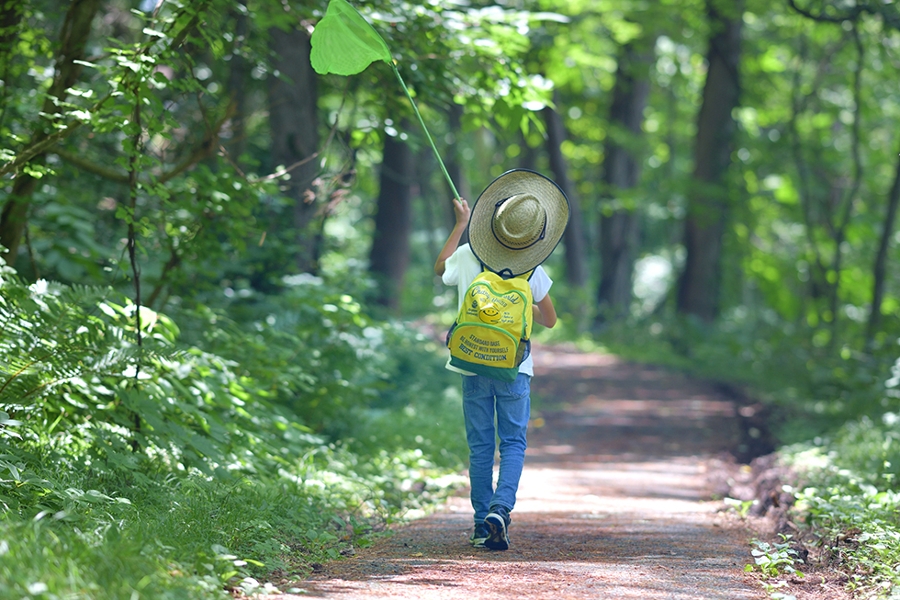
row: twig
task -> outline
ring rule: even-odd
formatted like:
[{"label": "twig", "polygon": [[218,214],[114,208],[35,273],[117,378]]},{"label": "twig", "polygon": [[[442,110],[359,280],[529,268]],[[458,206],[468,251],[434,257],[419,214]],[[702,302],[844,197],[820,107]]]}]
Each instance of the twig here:
[{"label": "twig", "polygon": [[[143,131],[141,124],[141,109],[139,85],[136,85],[134,91],[136,100],[132,116],[135,127],[132,152],[129,158],[129,191],[131,212],[128,223],[128,252],[134,278],[136,311],[137,343],[138,347],[142,347],[141,318],[141,303],[140,270],[136,258],[136,230],[135,226],[138,189],[138,157],[141,153]],[[135,379],[137,379],[140,365],[139,362],[135,373]]]},{"label": "twig", "polygon": [[856,20],[862,12],[866,11],[867,6],[858,4],[846,13],[838,16],[830,16],[825,14],[825,8],[818,14],[812,13],[809,9],[805,9],[798,6],[795,0],[788,0],[789,6],[798,13],[808,18],[819,22],[840,23],[849,20]]}]

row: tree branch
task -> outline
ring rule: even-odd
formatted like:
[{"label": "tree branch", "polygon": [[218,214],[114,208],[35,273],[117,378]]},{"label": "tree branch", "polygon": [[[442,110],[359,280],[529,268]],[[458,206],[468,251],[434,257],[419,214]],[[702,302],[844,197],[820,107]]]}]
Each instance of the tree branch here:
[{"label": "tree branch", "polygon": [[[163,172],[158,179],[160,183],[166,183],[198,162],[211,155],[217,146],[218,135],[228,116],[218,122],[207,134],[197,147],[192,150],[190,154],[168,171]],[[48,151],[56,154],[64,161],[86,172],[96,175],[112,182],[126,185],[130,183],[130,174],[101,165],[79,154],[58,147]]]},{"label": "tree branch", "polygon": [[[67,138],[84,123],[79,120],[73,120],[52,133],[36,137],[31,144],[18,153],[13,161],[0,166],[0,177],[17,171],[37,156],[46,152],[56,144]],[[88,110],[92,113],[98,111],[107,100],[113,96],[109,93],[100,99]]]},{"label": "tree branch", "polygon": [[851,132],[852,141],[851,145],[854,169],[854,179],[844,201],[843,213],[841,219],[840,228],[844,229],[848,224],[853,201],[861,186],[864,171],[860,152],[862,111],[862,77],[864,66],[864,47],[857,28],[855,24],[852,30],[858,55],[857,65],[854,72],[853,91],[855,105],[854,110],[854,117]]},{"label": "tree branch", "polygon": [[861,2],[844,12],[835,14],[826,14],[828,4],[822,0],[822,8],[820,12],[816,13],[807,8],[802,8],[798,5],[796,0],[788,0],[789,6],[796,12],[805,17],[818,22],[833,23],[842,23],[846,21],[857,22],[863,13],[880,16],[885,24],[895,29],[900,29],[900,15],[893,2],[879,1],[872,3]]},{"label": "tree branch", "polygon": [[[222,117],[210,127],[208,127],[206,133],[198,146],[186,157],[170,171],[162,174],[159,178],[159,183],[166,183],[195,164],[208,157],[216,150],[218,146],[219,135],[224,124],[234,115],[235,107],[230,104],[226,109]],[[197,101],[206,123],[206,112],[201,102]]]},{"label": "tree branch", "polygon": [[58,147],[52,149],[50,153],[55,154],[63,160],[79,169],[116,183],[129,184],[129,175],[116,169],[103,166],[88,159],[82,154],[71,152],[62,148]]},{"label": "tree branch", "polygon": [[154,305],[160,294],[167,284],[166,279],[169,273],[177,267],[181,262],[181,257],[173,245],[170,249],[170,257],[163,268],[158,281],[145,303],[146,306],[151,307]]},{"label": "tree branch", "polygon": [[844,14],[833,16],[825,14],[827,9],[824,6],[819,14],[815,14],[811,10],[802,8],[798,6],[796,0],[788,0],[789,6],[798,13],[812,20],[820,22],[839,23],[849,20],[856,20],[862,12],[867,12],[868,7],[865,5],[856,5]]},{"label": "tree branch", "polygon": [[52,134],[37,141],[17,154],[15,159],[0,167],[0,177],[11,173],[18,172],[20,168],[29,162],[34,158],[44,153],[55,144],[70,135],[81,125],[81,121],[76,121],[69,124],[64,128],[59,130]]}]

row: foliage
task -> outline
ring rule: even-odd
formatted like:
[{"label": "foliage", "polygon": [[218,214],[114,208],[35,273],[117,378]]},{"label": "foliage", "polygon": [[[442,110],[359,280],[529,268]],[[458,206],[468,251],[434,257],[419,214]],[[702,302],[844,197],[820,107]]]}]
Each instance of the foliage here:
[{"label": "foliage", "polygon": [[[19,257],[19,272],[71,281],[119,285],[130,268],[122,259],[120,242],[125,224],[137,226],[140,265],[155,308],[245,280],[255,290],[269,292],[292,267],[283,257],[293,252],[289,205],[278,189],[291,174],[268,162],[264,83],[271,73],[267,31],[312,22],[323,15],[325,3],[271,7],[250,2],[244,10],[211,0],[200,4],[164,3],[158,13],[129,12],[114,1],[107,10],[120,29],[98,26],[95,57],[59,108],[61,116],[79,125],[48,159],[30,216],[31,258]],[[652,10],[643,2],[608,4],[533,2],[518,9],[432,3],[417,6],[386,0],[358,6],[385,39],[439,140],[448,141],[474,191],[503,169],[524,164],[546,170],[537,110],[547,104],[554,88],[570,135],[562,147],[591,239],[596,237],[597,216],[622,207],[637,210],[643,224],[639,256],[667,261],[673,273],[679,269],[679,235],[690,175],[694,112],[704,80],[705,5],[692,0],[668,0]],[[859,350],[875,243],[883,217],[884,197],[893,175],[889,135],[896,112],[891,94],[895,32],[864,11],[844,30],[829,22],[814,22],[786,5],[749,3],[744,17],[743,106],[737,115],[741,136],[735,159],[739,195],[726,241],[722,304],[729,310],[772,311],[795,328],[809,327],[814,344],[832,353]],[[371,93],[394,84],[387,65],[375,65],[348,85],[344,78],[320,78],[322,125],[334,130],[323,147],[318,194],[330,190],[336,176],[352,178],[353,191],[333,199],[322,219],[349,218],[351,228],[368,228],[382,129],[393,130],[410,108],[400,94]],[[620,140],[644,157],[639,188],[610,195],[600,184],[610,96],[620,47],[635,43],[652,45],[651,95],[641,139]],[[47,86],[47,55],[33,52],[15,57],[16,86],[6,101],[7,125],[18,132],[10,156],[26,149],[29,118],[40,111],[25,91]],[[231,67],[237,58],[247,61],[248,125],[244,162],[228,155]],[[366,248],[323,230],[323,249],[362,261]],[[29,5],[25,21],[36,39],[53,39],[52,23]],[[422,168],[420,187],[426,203],[445,196],[433,170]],[[891,316],[895,298],[890,284],[883,309],[888,323],[877,336],[882,347],[898,327]],[[130,169],[140,173],[134,210],[123,186]],[[125,125],[142,102],[142,139],[133,138]],[[452,129],[446,114],[461,106],[463,130]],[[424,252],[414,257],[413,270],[426,271],[433,257]],[[439,216],[417,226],[417,235],[433,236]],[[429,288],[411,283],[406,292],[418,298]],[[235,35],[236,21],[248,17],[246,35]],[[352,195],[361,210],[345,205]]]},{"label": "foliage", "polygon": [[[435,343],[402,327],[373,323],[350,296],[329,289],[321,280],[313,280],[280,297],[268,296],[256,306],[233,307],[233,312],[245,316],[247,327],[211,310],[195,311],[203,320],[186,321],[196,339],[213,352],[178,343],[179,329],[169,317],[143,309],[145,336],[140,347],[134,345],[133,306],[113,303],[111,290],[72,288],[42,281],[28,287],[14,278],[6,278],[0,314],[0,324],[8,334],[0,340],[3,369],[0,402],[5,412],[4,435],[51,446],[71,444],[73,435],[86,449],[86,460],[96,469],[130,466],[158,454],[180,469],[255,471],[280,466],[287,457],[304,455],[311,438],[311,426],[335,440],[353,437],[354,424],[366,428],[373,415],[409,410],[411,418],[420,408],[435,417],[444,414],[440,407],[447,404],[445,390],[454,388],[455,379],[443,372]],[[454,444],[440,443],[434,450],[452,451]],[[423,351],[433,359],[423,363]],[[460,458],[451,452],[451,464]]]},{"label": "foliage", "polygon": [[[140,347],[135,342],[134,307],[110,289],[74,287],[43,281],[28,285],[11,273],[3,273],[0,299],[0,466],[0,596],[86,594],[98,598],[116,598],[136,592],[153,597],[222,597],[224,589],[272,590],[271,582],[307,574],[315,562],[340,557],[398,518],[422,514],[458,485],[464,447],[458,394],[451,393],[433,344],[401,327],[372,321],[352,298],[318,282],[254,306],[229,307],[246,318],[247,327],[209,310],[184,313],[185,331],[168,316],[142,308],[144,336]],[[305,347],[316,348],[316,360],[295,362],[290,357]],[[330,440],[313,433],[298,414],[305,411]],[[187,338],[222,351],[222,356],[185,342]],[[311,328],[295,323],[303,314],[319,325]],[[248,314],[278,316],[254,322]]]},{"label": "foliage", "polygon": [[[366,544],[408,508],[423,509],[445,492],[424,458],[398,455],[365,461],[341,451],[322,446],[313,448],[303,463],[289,467],[294,475],[268,480],[240,478],[228,481],[168,476],[135,484],[121,475],[111,480],[67,470],[62,478],[57,471],[37,471],[55,489],[38,501],[43,510],[30,519],[14,519],[7,513],[0,523],[0,594],[7,598],[41,594],[113,599],[134,594],[156,598],[225,598],[225,590],[273,591],[281,580],[306,576],[316,563],[341,557]],[[390,491],[387,481],[417,489]]]},{"label": "foliage", "polygon": [[803,577],[803,573],[797,570],[795,564],[804,562],[799,558],[798,552],[791,547],[790,540],[792,536],[781,534],[781,542],[771,543],[759,540],[753,540],[752,545],[756,547],[750,552],[754,558],[754,565],[746,565],[745,572],[759,571],[765,578],[771,578],[788,575]]},{"label": "foliage", "polygon": [[[895,467],[886,454],[892,444],[894,424],[889,421],[879,425],[867,420],[849,424],[832,439],[820,439],[815,443],[799,444],[783,450],[785,463],[793,467],[801,476],[802,486],[793,492],[798,499],[794,510],[798,521],[806,524],[830,553],[830,560],[847,573],[850,587],[865,595],[880,596],[900,587],[900,577],[896,569],[900,556],[900,523],[897,518],[900,499],[896,486]],[[877,469],[872,468],[872,459],[882,463]]]},{"label": "foliage", "polygon": [[[289,30],[313,17],[326,3],[280,7],[253,2],[238,6],[217,0],[194,3],[161,2],[157,10],[138,11],[114,0],[91,40],[92,60],[83,62],[83,76],[58,103],[53,119],[65,123],[42,166],[41,182],[30,201],[28,256],[21,252],[15,266],[26,276],[123,287],[125,275],[134,269],[123,255],[120,240],[133,227],[146,301],[156,308],[199,291],[214,290],[223,280],[247,279],[254,289],[270,291],[271,280],[293,271],[282,257],[295,251],[290,202],[279,189],[292,177],[289,166],[271,164],[267,147],[265,81],[274,76],[268,38],[273,28]],[[360,7],[385,36],[429,121],[439,121],[451,105],[467,105],[466,118],[473,128],[485,126],[513,129],[537,121],[535,112],[549,100],[547,80],[529,74],[516,58],[529,46],[525,33],[531,23],[554,18],[553,14],[500,9],[470,10],[432,4],[414,7],[385,1],[373,11]],[[329,191],[344,189],[333,180],[358,174],[361,190],[373,185],[371,150],[384,128],[392,129],[410,109],[401,94],[370,94],[394,78],[386,67],[370,72],[350,89],[323,77],[322,105],[334,108],[327,121],[335,143],[317,150],[324,160],[313,192],[330,200],[321,217],[326,221],[345,200]],[[28,129],[44,125],[34,104],[43,96],[24,93],[47,83],[52,54],[17,54],[15,64],[22,78],[5,99],[5,108],[22,107],[22,114],[8,110],[11,126],[21,130],[4,155],[6,173],[30,156]],[[234,65],[238,59],[247,62],[245,140],[234,139]],[[43,36],[52,36],[53,22],[28,6],[26,23]],[[325,235],[322,242],[343,251],[342,238]],[[238,142],[246,148],[245,156],[229,156],[228,151]],[[246,20],[246,34],[234,33],[240,19]]]},{"label": "foliage", "polygon": [[176,348],[177,327],[168,317],[142,309],[145,336],[141,347],[134,343],[133,304],[113,302],[110,290],[66,287],[42,281],[27,287],[12,279],[3,284],[4,297],[0,317],[4,330],[12,333],[0,342],[3,381],[0,402],[6,412],[25,425],[19,436],[40,446],[61,450],[72,445],[84,447],[83,464],[99,470],[132,469],[155,454],[179,469],[197,468],[202,471],[256,469],[262,464],[278,464],[286,446],[296,455],[307,442],[305,428],[290,421],[265,400],[269,394],[256,383],[234,373],[231,363],[197,348]]},{"label": "foliage", "polygon": [[741,519],[745,519],[747,516],[751,508],[758,503],[758,500],[744,500],[744,501],[729,497],[725,497],[723,500],[724,504],[730,508],[736,511]]}]

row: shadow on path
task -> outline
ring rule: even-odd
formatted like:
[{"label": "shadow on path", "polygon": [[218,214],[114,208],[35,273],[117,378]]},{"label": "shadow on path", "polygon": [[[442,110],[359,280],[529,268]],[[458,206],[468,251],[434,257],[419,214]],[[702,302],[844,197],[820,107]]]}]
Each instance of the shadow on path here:
[{"label": "shadow on path", "polygon": [[534,414],[545,421],[530,435],[529,444],[536,459],[546,452],[565,454],[565,449],[581,458],[596,453],[605,458],[615,456],[619,460],[693,456],[723,453],[738,454],[746,440],[741,416],[734,397],[725,394],[717,384],[693,379],[664,368],[625,362],[615,356],[544,347],[538,350],[540,361],[533,384]]},{"label": "shadow on path", "polygon": [[329,564],[298,586],[306,597],[341,598],[454,599],[497,598],[711,599],[746,600],[767,598],[761,586],[742,571],[749,560],[749,534],[720,511],[722,503],[711,501],[707,471],[714,457],[734,449],[741,438],[741,425],[735,400],[708,384],[657,368],[624,363],[614,357],[546,347],[538,350],[533,392],[535,407],[526,463],[510,530],[512,545],[506,553],[468,547],[472,513],[466,496],[453,498],[441,511],[398,529],[395,534],[349,559]]}]

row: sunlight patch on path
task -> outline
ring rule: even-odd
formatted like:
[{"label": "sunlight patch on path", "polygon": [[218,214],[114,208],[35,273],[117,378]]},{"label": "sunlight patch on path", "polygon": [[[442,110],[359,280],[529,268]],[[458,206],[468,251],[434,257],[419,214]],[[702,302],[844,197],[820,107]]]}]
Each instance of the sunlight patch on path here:
[{"label": "sunlight patch on path", "polygon": [[691,380],[680,374],[626,362],[612,356],[540,347],[533,392],[538,401],[525,464],[510,528],[511,548],[503,553],[471,548],[467,543],[472,527],[472,510],[465,491],[436,513],[397,529],[395,534],[347,561],[330,564],[301,584],[305,594],[273,598],[297,598],[429,600],[633,599],[638,600],[762,600],[767,597],[760,585],[742,570],[750,559],[748,534],[722,511],[723,503],[711,501],[706,471],[713,457],[732,445],[737,429],[734,403],[708,383]]}]

